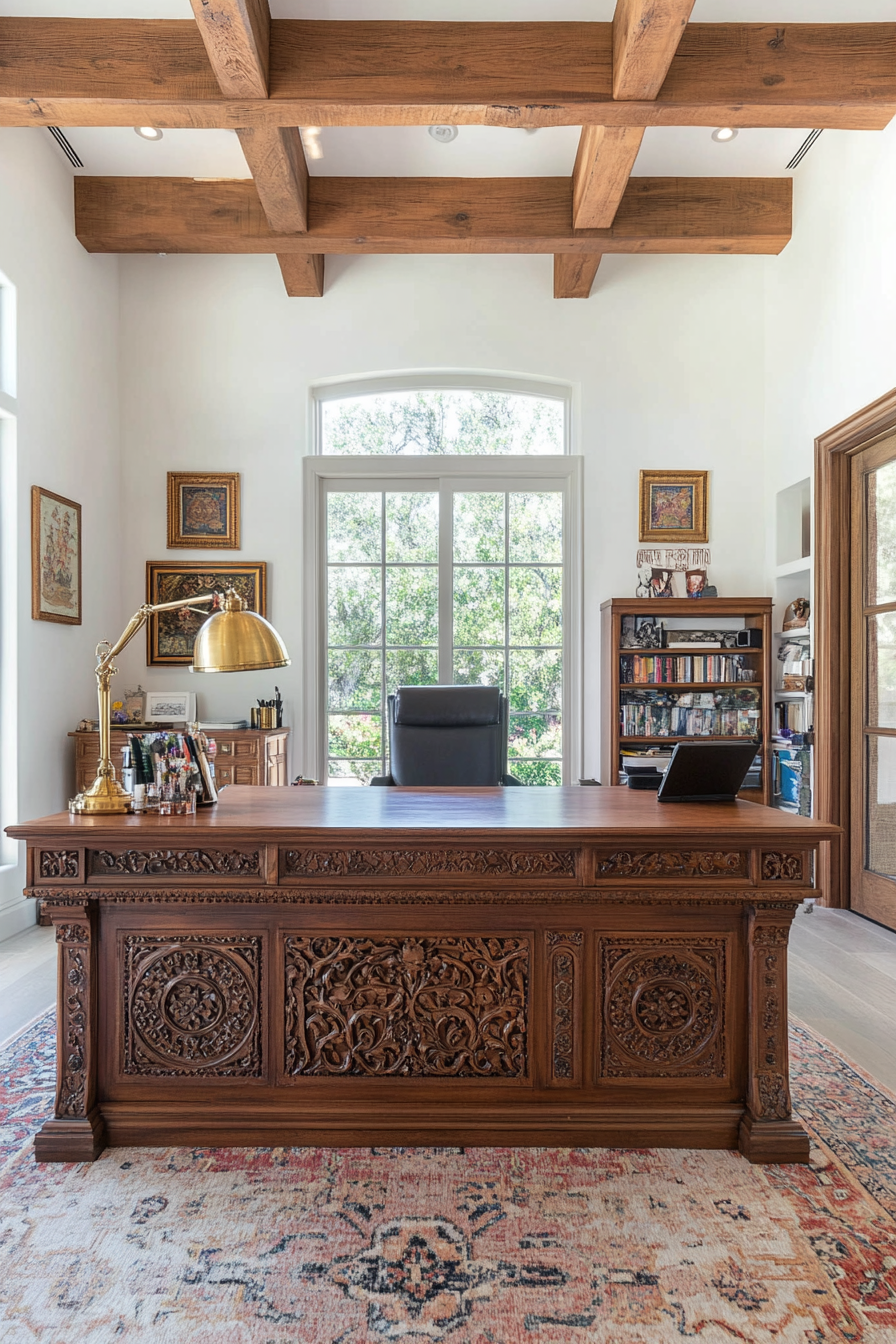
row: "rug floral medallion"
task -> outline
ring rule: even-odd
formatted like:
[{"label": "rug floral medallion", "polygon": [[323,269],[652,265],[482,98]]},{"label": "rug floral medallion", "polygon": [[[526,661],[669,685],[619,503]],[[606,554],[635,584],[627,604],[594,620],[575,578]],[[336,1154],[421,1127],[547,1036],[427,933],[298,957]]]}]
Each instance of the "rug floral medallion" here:
[{"label": "rug floral medallion", "polygon": [[379,1344],[387,1340],[455,1344],[663,1344],[667,1341],[893,1344],[896,1339],[896,1099],[799,1024],[792,1029],[794,1092],[814,1140],[811,1166],[753,1167],[737,1154],[683,1150],[545,1149],[107,1149],[95,1164],[35,1165],[29,1137],[52,1105],[52,1019],[27,1031],[5,1054],[0,1109],[0,1337],[4,1344],[98,1344],[122,1339],[172,1344]]}]

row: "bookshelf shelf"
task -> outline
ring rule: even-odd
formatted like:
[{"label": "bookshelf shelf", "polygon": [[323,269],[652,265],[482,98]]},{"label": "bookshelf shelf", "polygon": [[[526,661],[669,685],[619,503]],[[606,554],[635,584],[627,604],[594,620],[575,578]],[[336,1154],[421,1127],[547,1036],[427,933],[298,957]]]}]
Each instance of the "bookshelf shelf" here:
[{"label": "bookshelf shelf", "polygon": [[[724,693],[731,701],[719,707],[719,714],[736,714],[741,707],[748,718],[755,714],[757,753],[762,759],[760,787],[745,788],[741,795],[751,801],[769,803],[771,796],[770,751],[772,700],[772,598],[643,599],[612,599],[602,605],[602,783],[618,786],[622,751],[630,752],[635,748],[673,747],[679,741],[734,742],[749,740],[754,733],[631,733],[632,722],[626,722],[627,733],[622,728],[622,705],[628,705],[627,720],[633,718],[632,706],[641,703],[635,693],[709,694]],[[622,657],[742,656],[751,680],[687,681],[623,681]],[[682,645],[631,648],[621,642],[624,617],[647,618],[667,623],[667,630],[731,630],[737,628],[761,630],[761,647],[716,648]],[[688,717],[687,724],[673,717],[672,727],[700,725],[700,711],[712,713],[713,706],[694,706],[694,720],[689,717],[690,706],[679,702],[668,707],[674,717],[683,709]],[[663,705],[645,700],[650,712],[664,711]],[[750,692],[754,700],[744,697],[737,701],[740,692]],[[700,671],[711,670],[701,664]]]}]

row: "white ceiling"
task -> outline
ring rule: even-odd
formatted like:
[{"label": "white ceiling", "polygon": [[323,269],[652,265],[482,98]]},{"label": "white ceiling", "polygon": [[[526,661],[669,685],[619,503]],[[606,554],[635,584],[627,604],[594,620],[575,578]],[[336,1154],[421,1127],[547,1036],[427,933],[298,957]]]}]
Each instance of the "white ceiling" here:
[{"label": "white ceiling", "polygon": [[[456,140],[446,145],[436,142],[423,127],[324,128],[319,138],[324,158],[308,161],[312,175],[353,176],[568,176],[572,172],[579,136],[577,127],[543,128],[533,133],[515,129],[463,126]],[[246,177],[250,175],[236,134],[225,130],[165,130],[161,142],[143,141],[131,128],[71,128],[65,133],[86,166],[77,172],[92,175],[219,177]],[[648,128],[634,171],[638,176],[779,176],[807,134],[806,130],[743,129],[732,143],[715,143],[708,128]]]},{"label": "white ceiling", "polygon": [[[326,128],[319,136],[324,158],[308,163],[313,175],[435,176],[511,176],[568,175],[572,170],[578,138],[577,128],[543,128],[536,132],[480,127],[460,127],[458,138],[448,146],[435,142],[423,127]],[[75,128],[65,131],[90,174],[208,177],[249,176],[237,137],[229,131],[165,130],[162,142],[144,142],[129,128]],[[273,17],[349,19],[541,21],[610,20],[616,0],[376,0],[270,0]],[[743,129],[736,140],[725,145],[712,142],[709,128],[648,128],[635,169],[635,175],[780,175],[808,131]],[[693,21],[826,22],[896,21],[896,0],[696,0]],[[0,12],[9,16],[53,17],[192,18],[190,0],[0,0]]]}]

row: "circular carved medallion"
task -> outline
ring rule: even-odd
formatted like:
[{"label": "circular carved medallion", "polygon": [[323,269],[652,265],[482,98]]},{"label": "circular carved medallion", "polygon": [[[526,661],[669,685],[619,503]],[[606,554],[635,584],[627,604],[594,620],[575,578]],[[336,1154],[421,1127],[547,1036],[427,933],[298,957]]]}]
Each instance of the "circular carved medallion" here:
[{"label": "circular carved medallion", "polygon": [[128,1031],[131,1041],[131,1058],[138,1072],[213,1072],[227,1075],[253,1073],[257,1067],[257,991],[251,965],[227,949],[186,943],[165,945],[141,959],[131,985]]},{"label": "circular carved medallion", "polygon": [[684,1065],[692,1061],[710,1046],[718,1033],[721,1017],[720,997],[711,966],[686,952],[644,949],[628,953],[615,963],[606,985],[604,1026],[607,1042],[621,1056],[653,1066]]}]

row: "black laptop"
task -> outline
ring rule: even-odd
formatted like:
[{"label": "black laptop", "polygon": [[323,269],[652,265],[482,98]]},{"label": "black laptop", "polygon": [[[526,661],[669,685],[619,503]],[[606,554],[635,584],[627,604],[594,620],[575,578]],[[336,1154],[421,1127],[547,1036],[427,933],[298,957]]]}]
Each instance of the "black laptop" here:
[{"label": "black laptop", "polygon": [[750,740],[726,742],[680,742],[676,745],[657,794],[658,801],[667,802],[731,801],[736,799],[758,750],[756,741]]}]

